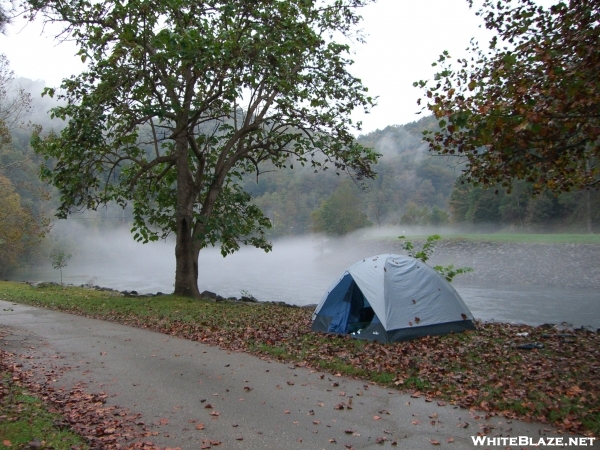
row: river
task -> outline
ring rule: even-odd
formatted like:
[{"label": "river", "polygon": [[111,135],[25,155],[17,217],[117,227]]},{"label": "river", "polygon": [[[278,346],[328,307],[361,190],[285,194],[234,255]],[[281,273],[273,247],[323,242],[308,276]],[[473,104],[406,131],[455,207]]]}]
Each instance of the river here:
[{"label": "river", "polygon": [[[275,242],[273,251],[269,253],[247,247],[224,259],[216,248],[208,248],[201,252],[199,263],[199,287],[226,297],[250,294],[262,301],[281,301],[296,305],[317,304],[324,293],[346,268],[361,258],[384,252],[398,250],[382,243],[354,245],[352,241],[344,241],[333,245],[323,239],[304,237]],[[555,277],[557,271],[562,278],[550,285],[542,268],[548,255],[541,253],[540,269],[531,268],[531,274],[523,274],[524,270],[516,267],[526,257],[508,258],[504,268],[498,260],[494,260],[498,253],[485,249],[486,260],[490,261],[493,271],[483,263],[481,254],[474,255],[471,260],[476,262],[474,274],[456,278],[453,284],[477,319],[534,325],[565,322],[578,326],[590,326],[600,329],[600,286],[579,268],[572,273],[564,273],[565,269],[555,264],[559,268],[548,273]],[[134,243],[128,235],[124,237],[97,237],[86,240],[88,247],[79,245],[79,253],[63,270],[63,282],[77,285],[89,284],[121,290],[135,290],[139,293],[172,292],[175,266],[173,244],[164,242],[145,245]],[[39,281],[59,281],[59,273],[48,265],[12,276],[16,280]],[[448,259],[448,254],[459,255],[459,266],[464,263],[465,255],[478,252],[464,250],[460,252],[441,249],[441,259]],[[559,248],[554,250],[543,247],[540,251],[553,251],[564,255],[566,250]],[[584,278],[581,283],[576,283],[578,275]],[[593,254],[588,257],[593,261],[598,261]],[[591,249],[600,252],[600,245]],[[535,261],[531,251],[525,251]],[[510,273],[513,268],[519,276]],[[582,249],[575,249],[578,256]],[[566,267],[574,266],[567,262]]]}]

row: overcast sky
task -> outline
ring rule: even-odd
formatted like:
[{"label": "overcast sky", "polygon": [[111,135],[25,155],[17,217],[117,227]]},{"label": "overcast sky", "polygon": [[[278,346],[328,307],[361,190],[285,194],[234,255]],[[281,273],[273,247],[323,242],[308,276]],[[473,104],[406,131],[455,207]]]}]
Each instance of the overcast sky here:
[{"label": "overcast sky", "polygon": [[[412,86],[413,81],[431,78],[435,71],[431,65],[443,50],[448,50],[454,58],[464,56],[471,37],[476,37],[484,45],[492,37],[489,31],[479,27],[482,22],[469,7],[466,0],[381,0],[363,9],[363,28],[367,36],[367,44],[355,46],[354,62],[351,72],[360,78],[372,94],[379,97],[378,104],[370,114],[354,117],[363,121],[363,134],[390,125],[407,123],[419,119],[417,100],[421,95],[420,91]],[[74,56],[77,50],[70,42],[59,43],[54,40],[49,30],[42,34],[42,24],[36,23],[26,25],[18,21],[8,26],[5,36],[0,36],[0,53],[6,54],[16,75],[28,78],[45,80],[47,86],[58,86],[62,78],[78,73],[84,68],[78,56]]]}]

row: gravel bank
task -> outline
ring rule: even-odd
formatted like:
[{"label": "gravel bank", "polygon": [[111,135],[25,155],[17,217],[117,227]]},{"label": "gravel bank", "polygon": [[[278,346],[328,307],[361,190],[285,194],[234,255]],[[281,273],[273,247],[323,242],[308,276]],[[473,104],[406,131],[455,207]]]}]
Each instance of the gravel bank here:
[{"label": "gravel bank", "polygon": [[[462,275],[456,280],[461,284],[506,283],[524,285],[536,285],[587,288],[600,288],[600,245],[588,244],[537,244],[484,242],[461,240],[443,240],[437,246],[429,265],[447,265],[452,264],[456,267],[470,267],[474,269],[473,273]],[[344,249],[363,255],[369,251],[373,254],[386,253],[405,253],[399,240],[373,241],[363,242],[360,249],[356,248],[351,250],[351,246],[344,244]],[[423,243],[415,242],[417,247]]]}]

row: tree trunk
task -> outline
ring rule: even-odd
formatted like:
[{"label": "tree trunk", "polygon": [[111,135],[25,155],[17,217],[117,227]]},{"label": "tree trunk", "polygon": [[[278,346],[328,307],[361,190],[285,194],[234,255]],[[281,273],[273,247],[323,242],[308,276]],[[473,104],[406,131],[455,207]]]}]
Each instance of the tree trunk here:
[{"label": "tree trunk", "polygon": [[586,217],[587,233],[591,234],[593,233],[592,224],[592,217],[591,206],[590,191],[589,189],[586,189]]},{"label": "tree trunk", "polygon": [[187,138],[184,136],[177,139],[177,149],[179,156],[177,163],[177,199],[176,222],[176,245],[175,249],[176,263],[175,285],[174,294],[189,297],[201,297],[197,285],[198,271],[197,252],[194,252],[193,237],[193,210],[195,198],[195,191],[193,179],[188,167],[187,154]]}]

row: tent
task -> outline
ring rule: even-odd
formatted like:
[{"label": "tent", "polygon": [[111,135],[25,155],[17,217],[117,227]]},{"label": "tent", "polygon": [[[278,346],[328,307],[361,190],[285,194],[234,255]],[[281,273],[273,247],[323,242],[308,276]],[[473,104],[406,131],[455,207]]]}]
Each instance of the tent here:
[{"label": "tent", "polygon": [[469,329],[474,329],[473,316],[457,292],[444,277],[422,261],[402,255],[385,254],[367,258],[351,266],[327,291],[314,311],[312,330],[331,333],[350,334],[356,338],[389,342],[411,339],[423,336],[459,332]]}]

